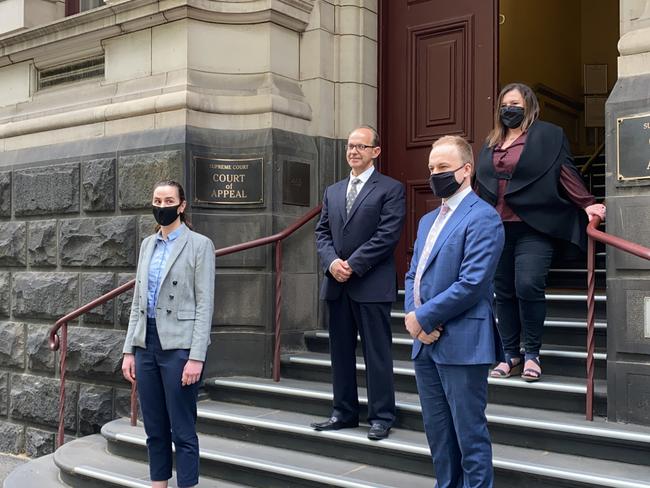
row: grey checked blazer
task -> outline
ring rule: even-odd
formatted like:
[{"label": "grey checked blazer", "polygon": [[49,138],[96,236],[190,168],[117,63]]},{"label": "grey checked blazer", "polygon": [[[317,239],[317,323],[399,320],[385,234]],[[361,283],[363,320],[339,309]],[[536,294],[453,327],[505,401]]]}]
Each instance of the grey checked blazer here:
[{"label": "grey checked blazer", "polygon": [[[212,241],[207,237],[187,229],[177,239],[168,257],[161,281],[159,296],[156,308],[156,320],[158,333],[163,350],[174,349],[190,349],[189,359],[204,361],[210,338],[214,301],[215,261],[214,247]],[[149,266],[155,245],[155,234],[146,238],[141,245],[130,317],[123,353],[134,353],[134,347],[145,347],[147,312]]]}]

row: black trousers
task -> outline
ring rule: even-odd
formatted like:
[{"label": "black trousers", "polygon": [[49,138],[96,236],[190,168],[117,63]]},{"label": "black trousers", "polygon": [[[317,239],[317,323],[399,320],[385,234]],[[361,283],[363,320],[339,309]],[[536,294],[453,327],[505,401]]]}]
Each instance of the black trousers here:
[{"label": "black trousers", "polygon": [[395,400],[392,355],[392,334],[390,324],[390,313],[391,303],[361,303],[351,300],[345,291],[338,300],[328,300],[329,312],[329,329],[332,369],[332,375],[334,399],[332,415],[345,422],[354,422],[359,420],[359,407],[356,374],[356,358],[357,332],[360,336],[363,354],[366,367],[366,381],[368,396],[368,420],[369,424],[380,423],[391,428],[395,419]]},{"label": "black trousers", "polygon": [[548,273],[553,255],[553,240],[548,236],[537,231],[523,222],[505,222],[505,243],[495,276],[496,307],[498,319],[498,326],[502,339],[506,357],[511,358],[520,355],[520,340],[523,339],[526,360],[538,356],[541,347],[546,310],[545,292]]}]

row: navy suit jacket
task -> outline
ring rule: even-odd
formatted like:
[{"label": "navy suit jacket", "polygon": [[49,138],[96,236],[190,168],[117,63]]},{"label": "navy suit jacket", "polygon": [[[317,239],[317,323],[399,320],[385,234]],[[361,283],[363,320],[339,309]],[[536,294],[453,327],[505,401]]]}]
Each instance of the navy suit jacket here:
[{"label": "navy suit jacket", "polygon": [[[406,277],[405,298],[405,309],[407,313],[416,310],[416,316],[424,331],[430,333],[439,325],[444,326],[440,340],[430,345],[432,358],[436,363],[453,365],[470,364],[490,364],[503,359],[502,345],[494,319],[493,306],[493,278],[504,244],[504,232],[501,219],[493,207],[478,197],[474,192],[469,192],[451,215],[437,238],[421,279],[420,290],[422,305],[416,309],[414,305],[413,286],[417,265],[429,231],[439,213],[437,209],[423,216],[420,222],[411,265]],[[424,346],[415,338],[411,357],[415,359]]]},{"label": "navy suit jacket", "polygon": [[[392,302],[396,300],[397,291],[395,263],[393,253],[400,237],[405,214],[405,200],[403,184],[380,173],[376,169],[359,193],[351,209],[350,214],[346,216],[346,196],[349,177],[330,186],[325,190],[321,215],[315,230],[317,249],[325,276],[321,288],[321,299],[337,300],[345,289],[352,300],[359,302]],[[329,265],[337,258],[347,260],[354,273],[346,283],[340,283],[333,278],[329,272]]]}]

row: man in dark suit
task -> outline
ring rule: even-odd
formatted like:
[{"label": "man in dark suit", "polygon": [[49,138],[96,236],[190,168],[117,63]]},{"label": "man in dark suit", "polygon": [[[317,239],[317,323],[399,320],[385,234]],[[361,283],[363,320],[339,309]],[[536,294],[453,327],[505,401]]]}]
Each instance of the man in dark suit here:
[{"label": "man in dark suit", "polygon": [[325,189],[322,214],[315,231],[318,254],[325,274],[321,290],[321,298],[327,301],[329,312],[329,328],[334,398],[331,419],[311,424],[317,430],[334,430],[358,426],[359,406],[356,377],[356,355],[357,333],[360,334],[365,363],[368,404],[369,439],[376,440],[386,438],[395,418],[395,403],[391,347],[390,308],[396,297],[396,272],[393,253],[399,239],[405,214],[405,198],[402,184],[378,172],[373,165],[380,152],[378,133],[371,127],[363,126],[351,132],[348,139],[346,157],[351,170],[350,176]]},{"label": "man in dark suit", "polygon": [[405,326],[414,339],[412,354],[425,429],[433,460],[438,488],[491,488],[493,484],[492,451],[485,413],[487,402],[487,378],[489,365],[503,358],[502,348],[493,313],[493,276],[504,245],[504,232],[500,217],[492,206],[480,199],[470,187],[473,164],[472,149],[462,137],[445,136],[434,143],[429,157],[430,183],[434,194],[442,198],[441,207],[425,215],[420,222],[411,265],[406,277]]}]

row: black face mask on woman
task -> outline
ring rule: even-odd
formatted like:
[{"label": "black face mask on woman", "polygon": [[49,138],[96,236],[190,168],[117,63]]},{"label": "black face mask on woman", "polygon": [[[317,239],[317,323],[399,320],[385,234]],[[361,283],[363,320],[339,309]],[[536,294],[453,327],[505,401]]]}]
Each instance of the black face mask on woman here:
[{"label": "black face mask on woman", "polygon": [[161,207],[157,206],[152,206],[153,215],[157,223],[162,226],[166,226],[169,225],[175,221],[179,215],[177,212],[181,204],[174,206]]},{"label": "black face mask on woman", "polygon": [[455,170],[443,172],[435,174],[431,174],[429,182],[434,195],[441,198],[448,198],[457,192],[461,185],[455,178],[455,173],[464,168],[465,165],[463,165]]},{"label": "black face mask on woman", "polygon": [[524,108],[517,106],[506,106],[500,108],[500,119],[503,124],[508,128],[513,129],[519,127],[523,121],[524,117]]}]

